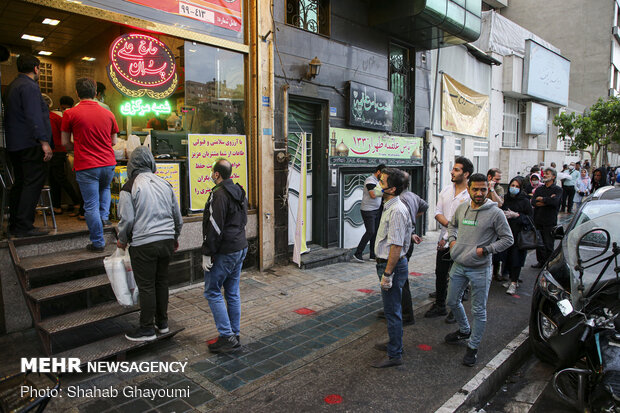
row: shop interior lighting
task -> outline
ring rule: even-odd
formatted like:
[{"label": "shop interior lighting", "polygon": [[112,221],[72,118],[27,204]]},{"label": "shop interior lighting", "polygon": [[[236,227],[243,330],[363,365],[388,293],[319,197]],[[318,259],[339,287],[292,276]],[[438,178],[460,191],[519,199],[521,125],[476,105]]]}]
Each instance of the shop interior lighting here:
[{"label": "shop interior lighting", "polygon": [[25,40],[29,40],[37,42],[41,42],[45,39],[43,37],[35,36],[27,34],[24,34],[20,37]]},{"label": "shop interior lighting", "polygon": [[47,56],[52,55],[52,52],[48,51],[39,51],[38,53],[39,55],[43,55]]},{"label": "shop interior lighting", "polygon": [[96,60],[96,58],[87,56],[85,56],[81,58],[81,60],[91,62]]},{"label": "shop interior lighting", "polygon": [[59,24],[60,22],[60,21],[55,19],[45,18],[42,22],[42,24],[45,24],[55,26]]}]

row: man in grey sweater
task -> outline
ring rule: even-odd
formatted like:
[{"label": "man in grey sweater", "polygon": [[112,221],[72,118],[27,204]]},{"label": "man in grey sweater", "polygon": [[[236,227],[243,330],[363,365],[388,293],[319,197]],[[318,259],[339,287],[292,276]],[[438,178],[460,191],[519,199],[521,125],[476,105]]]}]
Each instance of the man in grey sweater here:
[{"label": "man in grey sweater", "polygon": [[[486,307],[491,277],[491,256],[510,247],[514,241],[510,228],[503,212],[497,207],[497,203],[486,198],[488,191],[488,184],[486,176],[482,174],[474,174],[469,178],[468,189],[471,201],[458,206],[448,228],[448,241],[450,248],[450,255],[454,262],[450,271],[450,279],[447,298],[447,305],[453,313],[459,325],[459,330],[444,337],[447,344],[454,344],[469,339],[466,353],[463,359],[463,364],[473,367],[477,358],[477,351],[484,332],[486,321]],[[463,307],[461,298],[465,289],[470,282],[472,287],[471,298],[472,313],[474,320],[471,328]]]},{"label": "man in grey sweater", "polygon": [[156,339],[156,331],[161,334],[169,332],[167,312],[168,300],[168,267],[170,259],[178,247],[178,239],[183,223],[181,212],[171,185],[161,177],[155,175],[156,168],[153,156],[147,147],[138,147],[133,152],[128,164],[128,181],[122,188],[119,199],[120,221],[118,227],[118,237],[117,246],[124,250],[129,242],[132,268],[138,289],[141,310],[140,317],[140,328],[133,332],[126,334],[126,338],[133,341],[148,341]]}]

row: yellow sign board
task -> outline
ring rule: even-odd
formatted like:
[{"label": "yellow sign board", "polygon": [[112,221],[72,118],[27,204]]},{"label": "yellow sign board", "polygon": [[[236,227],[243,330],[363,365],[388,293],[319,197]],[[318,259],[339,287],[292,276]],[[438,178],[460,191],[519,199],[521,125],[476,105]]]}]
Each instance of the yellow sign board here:
[{"label": "yellow sign board", "polygon": [[226,158],[232,165],[232,172],[231,179],[242,186],[248,193],[247,182],[247,153],[246,136],[239,135],[188,134],[188,147],[190,210],[195,211],[203,210],[210,193],[214,185],[211,180],[212,166],[218,158]]},{"label": "yellow sign board", "polygon": [[156,163],[156,170],[155,174],[159,176],[171,184],[174,193],[178,204],[181,209],[181,192],[180,187],[181,183],[180,170],[180,163]]},{"label": "yellow sign board", "polygon": [[488,95],[483,95],[468,88],[444,73],[442,79],[442,112],[441,117],[443,130],[451,131],[462,134],[480,137],[488,137],[490,112],[489,107],[490,101]]}]

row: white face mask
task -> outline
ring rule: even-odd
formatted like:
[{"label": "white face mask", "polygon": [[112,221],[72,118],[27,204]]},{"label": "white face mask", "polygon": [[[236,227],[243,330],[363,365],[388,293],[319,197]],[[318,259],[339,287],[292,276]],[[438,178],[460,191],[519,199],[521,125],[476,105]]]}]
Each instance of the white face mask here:
[{"label": "white face mask", "polygon": [[383,193],[383,189],[378,185],[371,191],[378,197],[382,197]]}]

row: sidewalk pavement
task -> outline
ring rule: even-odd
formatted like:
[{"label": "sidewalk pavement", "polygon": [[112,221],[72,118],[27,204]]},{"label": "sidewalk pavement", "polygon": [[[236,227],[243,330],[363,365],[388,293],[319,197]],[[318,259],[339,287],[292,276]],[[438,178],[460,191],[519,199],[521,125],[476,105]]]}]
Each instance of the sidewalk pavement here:
[{"label": "sidewalk pavement", "polygon": [[[169,318],[186,329],[171,339],[129,354],[128,359],[134,361],[178,361],[189,362],[184,373],[166,374],[130,373],[126,374],[68,375],[62,377],[62,386],[78,385],[82,388],[94,388],[134,386],[145,389],[162,388],[190,389],[189,397],[174,398],[162,397],[151,399],[119,396],[115,398],[53,398],[48,407],[48,411],[84,412],[197,411],[209,411],[221,404],[218,400],[234,391],[236,395],[247,393],[258,385],[281,377],[287,372],[348,343],[363,334],[367,327],[376,322],[376,313],[382,306],[374,262],[362,263],[345,262],[310,270],[301,270],[291,265],[280,267],[261,273],[253,270],[241,272],[242,316],[241,331],[242,351],[232,355],[227,354],[213,355],[207,350],[207,342],[218,336],[201,284],[175,291],[170,297]],[[437,232],[429,232],[415,249],[409,267],[414,309],[429,304],[428,293],[434,291],[434,275]],[[42,356],[34,330],[23,332],[0,337],[0,347],[6,349],[0,357],[0,374],[19,371],[19,358]]]}]

